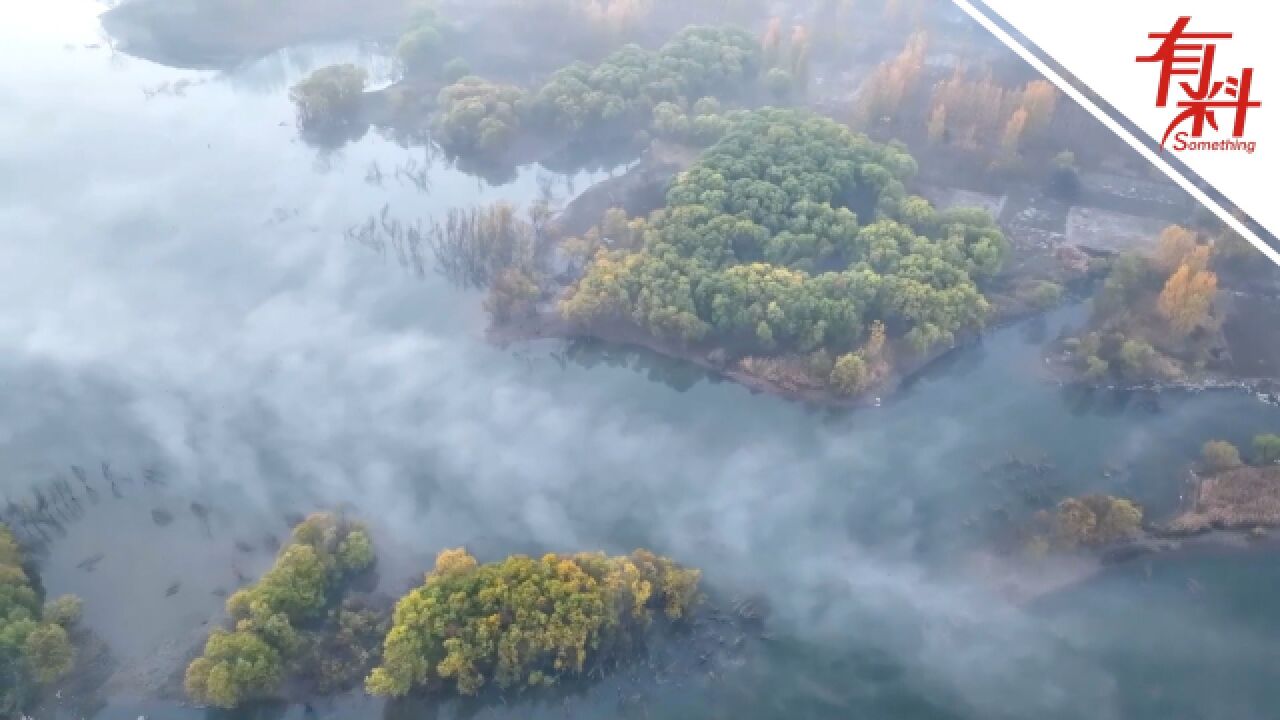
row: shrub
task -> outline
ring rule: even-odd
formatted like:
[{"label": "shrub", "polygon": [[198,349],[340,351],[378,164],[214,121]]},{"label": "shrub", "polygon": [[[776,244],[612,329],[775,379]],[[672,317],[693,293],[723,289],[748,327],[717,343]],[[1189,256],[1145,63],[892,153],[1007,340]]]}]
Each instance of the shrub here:
[{"label": "shrub", "polygon": [[1229,442],[1218,440],[1212,440],[1205,443],[1202,449],[1202,458],[1209,469],[1213,471],[1221,471],[1240,466],[1242,462],[1238,449]]},{"label": "shrub", "polygon": [[1047,281],[1039,281],[1032,286],[1027,294],[1028,300],[1033,307],[1042,310],[1046,310],[1056,306],[1060,303],[1063,295],[1063,289],[1061,285]]},{"label": "shrub", "polygon": [[71,627],[79,621],[82,615],[82,600],[74,595],[63,595],[47,603],[44,608],[43,616],[46,621],[54,623],[64,627]]}]

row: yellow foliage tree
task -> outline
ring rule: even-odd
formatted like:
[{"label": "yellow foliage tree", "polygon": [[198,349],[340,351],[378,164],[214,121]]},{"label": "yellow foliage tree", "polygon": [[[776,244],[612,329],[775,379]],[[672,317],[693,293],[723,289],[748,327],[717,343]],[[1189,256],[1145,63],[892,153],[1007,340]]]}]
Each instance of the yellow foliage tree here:
[{"label": "yellow foliage tree", "polygon": [[772,67],[776,65],[778,60],[781,40],[782,19],[776,16],[770,19],[761,38],[761,46],[765,67]]},{"label": "yellow foliage tree", "polygon": [[903,49],[895,58],[879,65],[865,83],[859,102],[858,113],[862,122],[871,122],[895,112],[916,84],[923,68],[927,37],[922,31],[911,34]]},{"label": "yellow foliage tree", "polygon": [[1197,241],[1195,233],[1179,225],[1170,225],[1161,232],[1153,260],[1153,264],[1164,273],[1173,274],[1177,269],[1197,247]]},{"label": "yellow foliage tree", "polygon": [[1209,319],[1213,298],[1217,289],[1217,278],[1215,273],[1205,270],[1198,270],[1191,264],[1184,262],[1169,278],[1158,298],[1157,306],[1160,313],[1177,335],[1184,336]]},{"label": "yellow foliage tree", "polygon": [[1051,121],[1056,108],[1057,92],[1051,83],[1045,80],[1036,80],[1028,83],[1022,90],[1020,108],[1026,112],[1025,129],[1028,136],[1037,136],[1047,129]]},{"label": "yellow foliage tree", "polygon": [[1010,117],[1004,128],[1001,139],[1001,148],[1004,155],[1007,159],[1015,156],[1026,128],[1029,113],[1024,108],[1018,108]]},{"label": "yellow foliage tree", "polygon": [[931,113],[927,130],[929,142],[938,143],[943,137],[946,130],[946,119],[947,113],[945,104],[936,104]]},{"label": "yellow foliage tree", "polygon": [[789,70],[795,82],[803,85],[807,81],[809,69],[810,40],[807,28],[802,25],[794,25],[790,39],[789,56]]}]

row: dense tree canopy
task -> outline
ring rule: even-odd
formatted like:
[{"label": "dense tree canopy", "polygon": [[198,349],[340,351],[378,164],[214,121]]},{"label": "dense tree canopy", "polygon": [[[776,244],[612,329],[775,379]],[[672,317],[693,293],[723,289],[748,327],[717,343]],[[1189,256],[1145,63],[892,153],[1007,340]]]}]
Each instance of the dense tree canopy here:
[{"label": "dense tree canopy", "polygon": [[755,80],[759,67],[760,48],[755,38],[745,31],[733,28],[689,27],[681,32],[655,53],[631,44],[613,52],[596,66],[577,62],[556,72],[531,98],[531,112],[536,119],[546,125],[569,131],[593,130],[607,127],[647,125],[653,108],[660,103],[733,94]]},{"label": "dense tree canopy", "polygon": [[0,716],[15,715],[24,708],[40,685],[54,682],[71,670],[75,653],[65,628],[79,619],[79,600],[69,596],[53,601],[48,611],[42,608],[41,599],[24,567],[24,558],[20,548],[7,527],[0,523]]},{"label": "dense tree canopy", "polygon": [[474,76],[467,76],[441,90],[438,99],[439,110],[434,118],[432,127],[437,141],[449,152],[468,152],[493,153],[506,147],[519,128],[519,109],[525,93],[515,86],[496,84]]},{"label": "dense tree canopy", "polygon": [[234,593],[227,601],[227,611],[234,623],[234,631],[217,630],[210,635],[203,655],[191,663],[186,672],[185,685],[188,695],[198,702],[228,708],[273,694],[284,676],[284,662],[298,659],[306,641],[298,628],[319,623],[324,613],[337,603],[344,581],[374,564],[374,551],[366,531],[360,526],[326,513],[311,515],[294,529],[291,542],[282,549],[275,564],[259,581]]},{"label": "dense tree canopy", "polygon": [[419,1],[412,4],[407,28],[398,41],[395,50],[395,56],[406,76],[430,75],[433,71],[441,70],[439,63],[441,46],[443,42],[439,18],[433,3]]},{"label": "dense tree canopy", "polygon": [[681,619],[696,600],[699,573],[641,549],[625,557],[607,557],[603,554],[547,555],[537,559],[521,555],[482,565],[462,549],[442,551],[424,584],[398,602],[380,666],[368,678],[366,687],[372,694],[401,696],[416,688],[443,686],[465,695],[473,695],[488,683],[503,689],[549,685],[564,675],[581,673],[592,664],[618,655],[639,640],[636,634],[649,621],[652,609],[661,609],[669,619]]},{"label": "dense tree canopy", "polygon": [[915,161],[899,146],[877,144],[833,121],[804,111],[768,108],[735,116],[727,133],[669,187],[666,207],[650,217],[643,231],[643,246],[638,252],[600,250],[561,309],[568,319],[583,323],[625,318],[661,337],[686,342],[706,340],[749,353],[847,351],[863,340],[871,320],[882,320],[892,333],[906,336],[918,350],[953,338],[958,331],[983,325],[989,305],[974,283],[998,271],[1007,244],[988,213],[974,210],[937,211],[921,198],[905,196],[903,182],[915,172]]}]

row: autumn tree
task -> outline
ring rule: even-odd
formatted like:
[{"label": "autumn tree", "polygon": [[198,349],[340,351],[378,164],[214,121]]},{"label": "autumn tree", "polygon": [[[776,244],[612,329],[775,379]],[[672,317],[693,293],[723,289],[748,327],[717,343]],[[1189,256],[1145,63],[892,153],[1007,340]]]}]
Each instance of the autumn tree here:
[{"label": "autumn tree", "polygon": [[367,677],[366,688],[371,694],[398,697],[420,688],[440,687],[461,695],[474,695],[487,685],[502,689],[546,686],[623,659],[656,611],[675,621],[684,618],[698,598],[699,573],[642,549],[621,557],[607,557],[602,553],[548,554],[536,559],[518,554],[499,562],[480,564],[462,549],[443,551],[423,584],[397,602],[393,625],[385,640],[382,664]]},{"label": "autumn tree", "polygon": [[1046,80],[1035,80],[1026,84],[1021,91],[1018,110],[1022,111],[1026,116],[1024,127],[1025,136],[1035,138],[1042,136],[1049,127],[1056,108],[1057,98],[1057,91],[1051,83]]},{"label": "autumn tree", "polygon": [[1010,160],[1015,157],[1027,125],[1028,112],[1020,107],[1010,117],[1004,128],[1001,138],[1001,150],[1006,160]]},{"label": "autumn tree", "polygon": [[1239,451],[1235,446],[1228,442],[1219,440],[1212,440],[1205,443],[1202,448],[1202,458],[1208,468],[1213,471],[1221,471],[1240,466],[1242,463]]},{"label": "autumn tree", "polygon": [[1092,547],[1101,547],[1127,539],[1137,534],[1141,528],[1143,512],[1141,507],[1129,499],[1105,495],[1087,495],[1079,497],[1066,498],[1059,503],[1049,518],[1050,523],[1048,540],[1051,547],[1064,550],[1070,550],[1081,546]]},{"label": "autumn tree", "polygon": [[869,373],[866,361],[858,353],[846,353],[838,358],[830,374],[829,383],[839,394],[851,396],[859,393],[866,389]]},{"label": "autumn tree", "polygon": [[860,122],[864,124],[880,121],[883,117],[893,115],[916,85],[924,66],[927,37],[923,32],[917,32],[909,37],[902,51],[892,59],[878,65],[864,83],[859,95],[857,112]]},{"label": "autumn tree", "polygon": [[946,126],[947,110],[945,105],[939,104],[934,106],[930,113],[929,121],[927,127],[927,136],[930,142],[935,143],[941,142],[944,138],[946,134]]},{"label": "autumn tree", "polygon": [[541,292],[536,282],[526,271],[515,267],[502,269],[491,285],[489,294],[484,303],[485,308],[497,322],[507,322],[513,319],[532,316],[536,308],[536,304]]},{"label": "autumn tree", "polygon": [[1157,307],[1160,313],[1177,335],[1184,336],[1209,320],[1213,300],[1217,290],[1217,275],[1210,270],[1197,270],[1190,262],[1184,262],[1168,279],[1158,298]]},{"label": "autumn tree", "polygon": [[771,17],[761,38],[762,59],[765,67],[775,67],[780,59],[782,35],[782,21],[780,17]]},{"label": "autumn tree", "polygon": [[789,56],[787,68],[795,85],[802,88],[807,85],[809,74],[810,38],[807,28],[802,25],[794,25],[788,48]]},{"label": "autumn tree", "polygon": [[[1163,229],[1159,237],[1156,250],[1152,260],[1156,268],[1167,275],[1173,274],[1193,253],[1199,246],[1195,233],[1179,225],[1171,225]],[[1195,270],[1204,270],[1206,267],[1196,267]]]}]

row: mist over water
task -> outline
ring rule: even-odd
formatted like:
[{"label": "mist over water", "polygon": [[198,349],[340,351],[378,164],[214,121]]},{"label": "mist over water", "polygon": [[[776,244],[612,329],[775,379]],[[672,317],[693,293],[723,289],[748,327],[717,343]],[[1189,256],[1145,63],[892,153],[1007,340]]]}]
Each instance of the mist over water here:
[{"label": "mist over water", "polygon": [[[516,552],[655,549],[703,569],[708,584],[727,593],[761,593],[772,607],[772,641],[721,687],[663,691],[647,708],[660,717],[1268,717],[1280,666],[1266,640],[1277,619],[1261,600],[1280,580],[1264,551],[1141,561],[1030,605],[1016,604],[965,561],[986,544],[992,513],[1026,511],[1013,488],[982,470],[1012,452],[1047,457],[1060,495],[1093,490],[1133,496],[1159,518],[1175,507],[1185,464],[1208,436],[1237,440],[1280,425],[1280,413],[1240,393],[1128,397],[1063,390],[1040,377],[1041,344],[1082,311],[1075,307],[1003,330],[948,359],[882,407],[850,414],[811,411],[632,351],[548,342],[500,348],[486,342],[479,295],[401,268],[392,247],[379,252],[347,238],[347,230],[382,214],[405,223],[500,199],[527,204],[548,172],[532,166],[497,188],[373,132],[337,151],[321,152],[299,141],[286,88],[313,66],[356,57],[379,78],[387,61],[346,46],[285,51],[230,73],[175,70],[111,52],[100,35],[94,2],[52,0],[0,8],[0,269],[0,492],[11,498],[78,465],[99,491],[40,560],[46,587],[85,596],[86,619],[128,667],[182,652],[202,637],[240,573],[253,577],[270,564],[269,536],[285,537],[288,514],[338,507],[370,524],[378,546],[381,589],[396,596],[417,580],[441,548],[465,545],[484,560]],[[101,717],[178,717],[177,708],[139,705],[124,685]],[[604,175],[583,173],[552,180],[562,201]],[[569,714],[603,718],[614,713],[613,698],[596,696]],[[348,699],[333,715],[378,717],[378,704]],[[538,706],[523,714],[561,717],[566,710]]]}]

